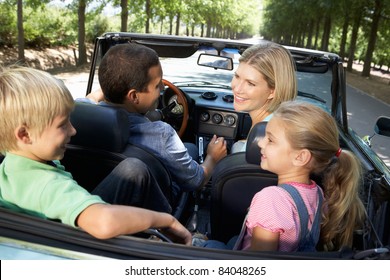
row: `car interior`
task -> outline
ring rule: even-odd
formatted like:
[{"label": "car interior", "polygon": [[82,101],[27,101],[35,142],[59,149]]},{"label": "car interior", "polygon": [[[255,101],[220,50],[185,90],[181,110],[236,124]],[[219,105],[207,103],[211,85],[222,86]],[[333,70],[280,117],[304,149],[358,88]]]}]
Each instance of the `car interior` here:
[{"label": "car interior", "polygon": [[[254,194],[267,186],[277,184],[276,175],[260,168],[260,151],[258,145],[258,140],[265,135],[266,123],[262,122],[255,125],[248,135],[246,152],[242,152],[230,154],[218,163],[212,177],[211,181],[199,191],[189,193],[185,191],[178,202],[172,202],[174,216],[180,220],[191,232],[200,232],[209,238],[226,242],[232,237],[240,232],[250,202]],[[129,156],[138,158],[147,163],[153,173],[162,185],[168,198],[171,183],[169,171],[165,169],[163,163],[147,151],[128,143],[128,122],[125,112],[107,107],[84,103],[76,103],[75,109],[71,115],[71,122],[78,131],[69,144],[62,162],[80,184],[90,190],[100,182],[120,161]],[[364,231],[356,233],[357,246],[364,247]],[[137,236],[149,237],[150,233]],[[320,182],[320,178],[315,178],[316,182]],[[89,139],[99,139],[93,142]]]},{"label": "car interior", "polygon": [[160,185],[161,189],[172,207],[173,211],[172,215],[176,217],[180,217],[187,199],[189,193],[182,193],[176,201],[173,201],[171,190],[172,181],[169,173],[162,162],[151,153],[128,142],[129,133],[127,113],[122,109],[115,109],[105,106],[98,106],[86,103],[76,102],[75,107],[71,114],[71,122],[77,131],[76,135],[72,137],[70,142],[67,147],[62,163],[78,183],[89,191],[91,191],[124,159],[128,157],[133,157],[141,160],[146,163],[149,169]]},{"label": "car interior", "polygon": [[[199,163],[203,160],[206,154],[207,145],[213,134],[225,137],[230,151],[232,144],[240,139],[248,138],[248,151],[229,155],[218,163],[211,180],[202,190],[189,194],[185,209],[180,221],[193,231],[198,231],[213,239],[226,241],[239,232],[253,194],[262,188],[276,182],[276,176],[259,168],[259,152],[256,139],[264,133],[265,124],[260,124],[248,134],[252,123],[248,114],[235,111],[233,107],[233,97],[230,87],[210,82],[188,80],[171,82],[176,78],[166,68],[162,59],[165,88],[162,93],[159,108],[163,120],[172,125],[178,132],[183,142],[190,142],[196,144],[199,150]],[[326,110],[342,123],[347,121],[335,113],[344,110],[339,92],[343,92],[342,82],[345,77],[336,75],[339,62],[331,53],[325,56],[319,53],[305,53],[291,49],[296,64],[298,79],[300,84],[298,88],[298,99],[311,102]],[[212,70],[222,70],[220,75],[232,75],[227,71],[232,62],[223,53],[238,54],[250,45],[240,44],[231,45],[227,43],[203,42],[201,39],[194,44],[181,42],[179,37],[176,42],[167,43],[154,38],[142,39],[129,37],[125,34],[115,35],[110,34],[97,40],[95,54],[97,62],[112,45],[131,42],[143,44],[156,50],[160,57],[189,57],[193,55],[197,57],[197,64]],[[380,234],[372,231],[374,225],[368,225],[365,229],[356,233],[356,248],[363,249],[380,244]],[[368,189],[372,195],[361,194],[370,198],[382,185],[376,176],[374,167],[361,157],[365,172],[363,192],[367,191],[366,185],[376,186]],[[341,133],[340,144],[343,149],[351,149],[350,139]],[[376,235],[378,244],[366,244],[368,231],[372,235]],[[94,74],[91,74],[87,91],[92,89]],[[326,81],[324,89],[319,88],[322,78]],[[376,209],[381,216],[386,215],[386,210]],[[205,50],[196,56],[198,50]],[[184,124],[186,128],[184,132],[181,128]],[[367,205],[374,201],[366,201]],[[321,182],[320,176],[316,181]],[[321,93],[316,95],[310,92]]]},{"label": "car interior", "polygon": [[[229,154],[217,164],[210,182],[200,190],[193,192],[183,192],[175,202],[171,196],[171,175],[162,162],[149,152],[128,142],[129,132],[126,111],[84,103],[77,103],[71,115],[71,122],[78,132],[69,143],[62,163],[80,185],[91,191],[118,164],[127,157],[135,157],[146,163],[152,174],[156,177],[173,208],[172,214],[192,232],[199,232],[210,238],[226,242],[233,236],[239,233],[253,195],[264,187],[276,184],[276,175],[260,168],[260,152],[257,139],[264,136],[266,123],[259,123],[251,129],[251,119],[247,113],[234,111],[232,90],[229,86],[201,81],[171,81],[172,77],[164,68],[165,87],[162,92],[158,111],[149,113],[151,120],[162,120],[173,126],[183,141],[193,143],[198,147],[199,156],[196,160],[201,163],[206,155],[207,145],[214,133],[226,139],[229,152],[233,143],[241,139],[247,138],[246,152]],[[364,174],[361,193],[367,210],[368,219],[364,228],[356,232],[353,248],[345,248],[337,252],[323,252],[288,254],[281,252],[230,252],[226,254],[217,250],[198,248],[169,244],[169,239],[152,230],[135,236],[122,236],[108,240],[96,240],[79,230],[58,223],[8,211],[0,206],[0,217],[5,223],[0,226],[3,236],[14,237],[16,228],[20,237],[31,241],[94,253],[116,258],[166,259],[187,258],[234,258],[333,259],[365,258],[375,253],[376,248],[383,248],[390,243],[389,223],[390,209],[387,205],[390,195],[384,176],[378,173],[376,168],[366,157],[365,151],[360,150],[347,134],[340,129],[340,146],[355,153],[362,162]],[[160,57],[191,57],[201,48],[213,48],[219,55],[202,56],[200,62],[207,71],[221,70],[222,74],[231,77],[232,72],[226,71],[234,61],[220,54],[225,48],[240,53],[251,44],[222,42],[197,39],[197,42],[153,40],[153,35],[133,39],[125,34],[110,33],[96,39],[87,90],[87,94],[92,91],[100,59],[110,47],[116,44],[132,42],[143,44],[156,50]],[[300,80],[310,81],[298,91],[298,99],[309,101],[329,111],[344,126],[343,119],[335,113],[337,108],[343,106],[338,91],[342,89],[342,77],[334,76],[332,70],[343,65],[330,56],[324,56],[315,52],[308,54],[292,49]],[[325,75],[333,84],[322,91],[331,101],[311,93],[310,88],[316,86],[318,75]],[[149,241],[150,235],[159,235],[159,246]],[[321,186],[321,176],[314,180]],[[356,250],[363,252],[356,256]]]}]

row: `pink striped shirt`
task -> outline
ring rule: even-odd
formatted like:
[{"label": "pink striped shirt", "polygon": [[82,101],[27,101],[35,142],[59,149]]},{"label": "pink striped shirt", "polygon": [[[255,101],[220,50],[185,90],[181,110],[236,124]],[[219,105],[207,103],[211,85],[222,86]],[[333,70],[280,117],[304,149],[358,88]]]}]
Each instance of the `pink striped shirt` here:
[{"label": "pink striped shirt", "polygon": [[[299,233],[300,229],[299,216],[294,202],[288,192],[281,188],[276,186],[271,186],[263,189],[254,196],[251,203],[250,208],[246,222],[246,231],[242,245],[243,250],[249,249],[251,242],[252,232],[255,227],[261,227],[272,232],[276,232],[280,233],[278,251],[296,251],[299,243]],[[309,230],[310,230],[317,208],[318,203],[316,183],[313,180],[311,185],[296,183],[292,182],[286,183],[295,187],[301,195],[309,214]]]}]

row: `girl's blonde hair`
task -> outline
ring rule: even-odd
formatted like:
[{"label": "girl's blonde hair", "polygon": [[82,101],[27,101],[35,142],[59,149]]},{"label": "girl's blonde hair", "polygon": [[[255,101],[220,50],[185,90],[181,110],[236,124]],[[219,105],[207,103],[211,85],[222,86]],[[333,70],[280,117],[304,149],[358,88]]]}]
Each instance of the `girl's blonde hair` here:
[{"label": "girl's blonde hair", "polygon": [[294,101],[296,102],[283,102],[274,114],[273,118],[279,118],[283,121],[287,138],[293,149],[305,149],[309,150],[312,156],[309,166],[313,174],[320,175],[322,179],[322,185],[326,201],[321,226],[320,242],[325,250],[336,250],[344,246],[352,247],[353,237],[354,230],[362,226],[364,222],[365,214],[364,206],[359,196],[359,189],[361,181],[361,165],[357,158],[350,152],[346,150],[340,150],[337,124],[329,114],[319,107],[306,103]]},{"label": "girl's blonde hair", "polygon": [[74,106],[74,101],[72,96],[63,82],[46,72],[31,68],[14,65],[7,67],[0,67],[0,113],[1,117],[0,122],[0,152],[3,153],[17,148],[16,139],[14,135],[16,127],[23,125],[40,135],[47,126],[50,125],[56,116],[63,115],[70,113]]},{"label": "girl's blonde hair", "polygon": [[273,99],[266,105],[265,109],[271,114],[282,102],[295,99],[297,95],[297,85],[295,69],[295,63],[289,51],[279,44],[273,43],[267,43],[263,44],[254,45],[245,50],[239,60],[240,64],[242,62],[249,64],[260,72],[267,82],[269,88],[274,89],[275,95]]}]

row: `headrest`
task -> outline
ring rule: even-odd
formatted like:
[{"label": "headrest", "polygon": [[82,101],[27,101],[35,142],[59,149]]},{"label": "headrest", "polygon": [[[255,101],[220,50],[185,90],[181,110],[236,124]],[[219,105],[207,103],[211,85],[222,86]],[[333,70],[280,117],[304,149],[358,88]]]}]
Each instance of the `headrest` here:
[{"label": "headrest", "polygon": [[253,128],[251,129],[249,134],[247,138],[246,153],[246,161],[249,163],[253,164],[260,165],[261,157],[260,149],[258,145],[259,140],[265,136],[265,131],[267,123],[268,122],[261,122],[256,124],[255,124]]},{"label": "headrest", "polygon": [[121,152],[128,143],[129,133],[129,121],[125,109],[79,102],[76,102],[75,108],[70,117],[70,121],[77,131],[76,135],[71,138],[70,144],[92,148],[96,148],[114,152]]}]

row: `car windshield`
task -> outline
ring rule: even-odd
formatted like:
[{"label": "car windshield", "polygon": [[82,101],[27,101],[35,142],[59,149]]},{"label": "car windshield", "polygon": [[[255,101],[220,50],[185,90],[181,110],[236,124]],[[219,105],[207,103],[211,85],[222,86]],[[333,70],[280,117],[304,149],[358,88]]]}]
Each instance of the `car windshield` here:
[{"label": "car windshield", "polygon": [[[237,67],[238,67],[240,54],[235,53],[233,59],[233,70],[216,69],[211,67],[206,67],[198,65],[197,62],[199,55],[205,51],[199,51],[187,58],[160,58],[163,70],[163,78],[181,87],[189,86],[191,87],[212,86],[216,88],[228,88],[230,91],[231,80]],[[331,99],[331,88],[332,74],[330,69],[325,73],[296,72],[299,96],[313,99],[313,98],[321,103],[325,103],[327,108],[330,109]]]},{"label": "car windshield", "polygon": [[230,83],[235,69],[237,68],[238,62],[238,58],[233,60],[234,62],[234,67],[233,71],[217,69],[201,66],[197,64],[198,57],[203,51],[198,51],[191,56],[187,58],[162,58],[160,59],[163,70],[163,78],[175,83],[180,82],[192,84],[195,82],[203,82],[228,86],[230,87]]}]

